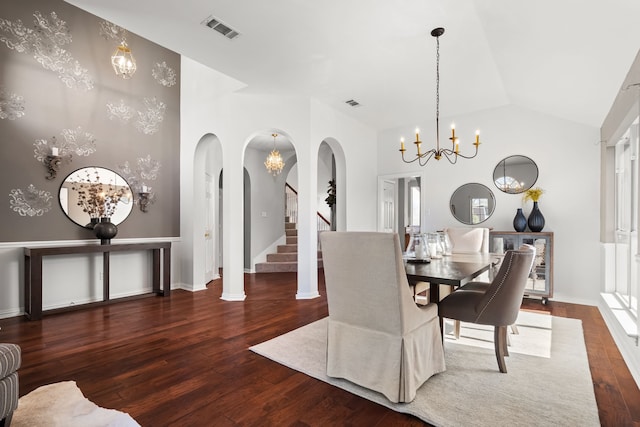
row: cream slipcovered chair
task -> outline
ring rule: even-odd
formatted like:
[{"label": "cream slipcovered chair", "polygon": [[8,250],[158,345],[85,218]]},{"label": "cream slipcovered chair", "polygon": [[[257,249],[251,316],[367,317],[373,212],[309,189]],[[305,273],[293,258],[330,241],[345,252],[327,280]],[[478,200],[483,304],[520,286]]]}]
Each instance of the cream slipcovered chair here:
[{"label": "cream slipcovered chair", "polygon": [[0,427],[8,427],[11,423],[12,416],[14,411],[18,405],[19,392],[18,383],[18,375],[17,371],[21,364],[21,350],[18,345],[12,344],[0,343]]},{"label": "cream slipcovered chair", "polygon": [[471,282],[463,286],[443,299],[439,304],[439,316],[474,323],[494,326],[494,342],[495,352],[500,372],[507,373],[504,355],[508,357],[506,327],[515,323],[518,315],[528,277],[532,267],[536,251],[534,247],[529,245],[523,245],[520,249],[507,251],[499,270],[491,283]]},{"label": "cream slipcovered chair", "polygon": [[381,393],[393,402],[408,402],[414,399],[418,388],[431,376],[445,370],[444,356],[436,304],[416,306],[406,277],[398,234],[371,232],[325,232],[320,235],[329,313],[327,348],[327,376],[343,378],[361,386]]},{"label": "cream slipcovered chair", "polygon": [[452,253],[489,253],[489,228],[473,227],[452,227],[450,228],[445,228],[444,231],[448,236],[452,245]]}]

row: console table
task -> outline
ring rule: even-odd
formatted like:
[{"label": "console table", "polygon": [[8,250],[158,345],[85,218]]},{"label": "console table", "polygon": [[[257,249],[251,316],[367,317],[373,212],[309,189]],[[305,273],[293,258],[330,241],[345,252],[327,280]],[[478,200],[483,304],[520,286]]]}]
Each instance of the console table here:
[{"label": "console table", "polygon": [[[153,293],[163,296],[170,296],[170,274],[171,252],[171,242],[155,242],[153,243],[142,243],[107,245],[64,246],[60,247],[24,247],[24,265],[25,281],[24,292],[25,316],[30,320],[40,320],[43,314],[42,303],[42,277],[43,273],[42,264],[43,257],[59,255],[103,253],[103,299],[101,303],[109,302],[109,265],[111,252],[142,251],[151,250],[153,255],[152,278],[152,287]],[[160,283],[161,251],[162,249],[162,289]]]}]

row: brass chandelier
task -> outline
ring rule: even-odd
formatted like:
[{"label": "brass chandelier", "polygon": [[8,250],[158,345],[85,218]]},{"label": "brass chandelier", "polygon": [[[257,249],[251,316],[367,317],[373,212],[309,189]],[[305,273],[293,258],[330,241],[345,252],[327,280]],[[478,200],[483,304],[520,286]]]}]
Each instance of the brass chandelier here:
[{"label": "brass chandelier", "polygon": [[276,137],[279,135],[275,133],[272,136],[274,140],[273,143],[273,149],[267,158],[264,164],[268,172],[274,176],[276,176],[281,173],[285,165],[282,157],[276,149]]},{"label": "brass chandelier", "polygon": [[451,125],[451,148],[440,148],[439,117],[439,93],[440,73],[439,69],[440,55],[439,37],[444,33],[444,28],[438,28],[432,29],[431,35],[436,38],[436,147],[422,153],[419,129],[416,129],[416,139],[414,143],[417,149],[417,153],[413,159],[409,160],[405,159],[405,151],[404,138],[401,138],[401,146],[400,151],[402,156],[402,160],[406,163],[412,163],[416,161],[423,167],[432,157],[439,161],[444,156],[451,164],[455,164],[459,157],[470,159],[477,155],[480,143],[479,138],[479,131],[476,131],[476,135],[474,144],[475,150],[474,155],[464,155],[459,152],[459,141],[455,134],[455,125]]}]

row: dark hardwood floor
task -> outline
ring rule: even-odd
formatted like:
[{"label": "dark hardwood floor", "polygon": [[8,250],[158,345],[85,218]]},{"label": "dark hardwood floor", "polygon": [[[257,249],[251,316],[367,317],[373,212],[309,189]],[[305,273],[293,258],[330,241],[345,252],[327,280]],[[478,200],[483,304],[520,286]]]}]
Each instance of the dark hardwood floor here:
[{"label": "dark hardwood floor", "polygon": [[[306,426],[349,425],[357,426],[424,425],[421,421],[411,416],[400,414],[292,370],[246,350],[251,346],[327,316],[326,297],[309,300],[295,300],[296,273],[271,274],[246,275],[246,302],[227,302],[220,300],[221,282],[210,283],[207,290],[195,293],[175,289],[170,298],[151,297],[47,316],[41,321],[28,322],[20,318],[0,319],[0,341],[18,343],[23,349],[23,364],[19,372],[21,396],[42,385],[74,379],[86,397],[99,405],[127,412],[143,426],[235,426],[239,425]],[[527,299],[523,308],[547,311],[556,316],[577,318],[582,320],[601,424],[607,426],[640,426],[640,393],[612,339],[597,308],[550,301],[547,306]],[[322,278],[319,289],[324,293]]]}]

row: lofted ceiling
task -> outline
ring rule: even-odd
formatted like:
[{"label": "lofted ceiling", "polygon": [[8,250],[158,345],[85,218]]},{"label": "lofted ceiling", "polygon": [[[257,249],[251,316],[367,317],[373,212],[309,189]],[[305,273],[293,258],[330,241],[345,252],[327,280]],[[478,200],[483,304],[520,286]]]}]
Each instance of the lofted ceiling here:
[{"label": "lofted ceiling", "polygon": [[[379,130],[432,120],[435,114],[435,58],[436,40],[429,34],[434,27],[445,27],[445,33],[440,39],[440,114],[445,117],[512,104],[590,126],[600,127],[640,47],[640,0],[540,0],[527,2],[508,0],[324,0],[180,0],[65,0],[172,50],[211,67],[245,85],[242,90],[249,93],[278,93],[313,97]],[[203,21],[211,15],[241,34],[231,41],[204,25]],[[355,99],[361,105],[354,108],[344,102]]]}]

